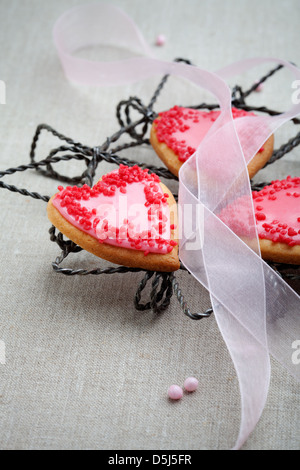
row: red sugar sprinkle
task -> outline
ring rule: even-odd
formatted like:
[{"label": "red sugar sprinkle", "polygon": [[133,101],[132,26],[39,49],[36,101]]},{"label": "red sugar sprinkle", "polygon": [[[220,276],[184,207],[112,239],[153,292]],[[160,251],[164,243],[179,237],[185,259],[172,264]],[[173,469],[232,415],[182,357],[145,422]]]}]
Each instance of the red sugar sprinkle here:
[{"label": "red sugar sprinkle", "polygon": [[297,235],[297,231],[295,230],[291,227],[288,229],[288,235],[291,236]]}]

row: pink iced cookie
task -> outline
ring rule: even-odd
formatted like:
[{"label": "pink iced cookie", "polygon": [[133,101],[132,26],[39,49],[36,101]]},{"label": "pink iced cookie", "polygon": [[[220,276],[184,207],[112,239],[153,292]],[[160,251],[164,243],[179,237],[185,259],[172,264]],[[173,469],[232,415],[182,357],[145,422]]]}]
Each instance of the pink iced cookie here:
[{"label": "pink iced cookie", "polygon": [[179,268],[177,232],[176,203],[171,192],[160,181],[157,175],[149,173],[148,169],[142,169],[136,165],[132,167],[121,165],[118,169],[106,174],[92,188],[86,185],[79,187],[75,186],[59,187],[59,192],[51,198],[47,208],[49,219],[59,230],[71,240],[86,250],[102,258],[125,266],[170,272]]},{"label": "pink iced cookie", "polygon": [[[151,130],[150,141],[156,153],[174,175],[178,176],[179,171],[184,162],[194,154],[197,148],[220,114],[220,110],[206,111],[176,106],[166,111],[159,113],[158,118],[154,120]],[[248,171],[251,178],[260,170],[271,157],[273,150],[273,134],[248,164]],[[253,113],[247,112],[241,109],[232,108],[233,119],[251,118],[253,120],[258,117]],[[249,119],[247,121],[249,126]]]},{"label": "pink iced cookie", "polygon": [[[265,186],[262,190],[252,192],[254,210],[255,214],[257,230],[262,258],[269,261],[300,265],[300,178],[288,176],[286,179],[273,181],[270,185]],[[247,198],[237,198],[237,199],[220,212],[219,217],[228,227],[240,237],[249,242],[253,236],[249,230],[249,222],[250,210]]]}]

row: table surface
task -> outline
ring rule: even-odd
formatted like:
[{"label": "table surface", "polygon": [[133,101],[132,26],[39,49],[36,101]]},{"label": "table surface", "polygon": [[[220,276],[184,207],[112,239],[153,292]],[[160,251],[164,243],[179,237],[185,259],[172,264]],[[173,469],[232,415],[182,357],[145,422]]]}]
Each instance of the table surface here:
[{"label": "table surface", "polygon": [[[0,363],[0,449],[228,449],[233,445],[238,433],[240,418],[240,401],[237,378],[229,355],[213,316],[198,323],[184,316],[177,301],[173,298],[167,311],[160,315],[136,311],[133,305],[134,294],[143,274],[139,273],[79,277],[54,274],[51,263],[59,253],[58,247],[49,241],[46,203],[2,190],[0,194],[1,216],[1,306],[0,339],[6,345],[6,365]],[[146,103],[158,83],[155,79],[115,88],[99,88],[70,84],[64,76],[52,40],[52,28],[55,21],[66,9],[85,1],[67,0],[38,1],[2,0],[0,4],[1,78],[6,84],[6,105],[1,105],[0,156],[1,170],[28,162],[30,145],[36,126],[45,122],[64,134],[91,146],[101,143],[119,127],[115,117],[115,107],[120,100],[136,94]],[[299,33],[300,4],[298,0],[205,0],[150,0],[119,0],[111,3],[119,6],[133,18],[159,58],[169,60],[183,56],[201,67],[212,71],[242,58],[259,56],[283,58],[300,64]],[[297,382],[271,357],[272,373],[268,399],[260,421],[242,449],[299,449],[299,390]],[[181,80],[172,77],[156,106],[157,112],[175,104],[198,103],[197,90]],[[284,109],[291,92],[289,81],[281,82],[284,72],[278,79],[269,81],[263,92],[253,95],[252,103],[269,105],[276,109]],[[192,311],[204,310],[210,306],[209,293],[185,273],[178,273],[178,279]],[[48,195],[55,193],[57,182],[31,171],[14,175],[4,181]],[[255,181],[268,181],[291,174],[299,175],[299,147],[277,163],[259,173]],[[172,383],[182,384],[185,378],[192,375],[199,379],[199,389],[173,404],[167,398],[166,391]],[[86,253],[71,255],[66,266],[92,268],[109,264]],[[161,165],[149,147],[125,151],[125,157]],[[44,137],[38,148],[39,158],[45,157],[50,149],[58,145],[58,140]],[[291,125],[287,125],[275,135],[277,147],[296,131]],[[166,44],[160,48],[153,46],[159,33],[166,35]],[[111,165],[103,163],[97,171],[98,176],[110,169]],[[254,76],[241,78],[240,83],[245,86],[253,81]],[[71,169],[74,175],[82,166],[74,163]],[[59,164],[62,172],[70,169],[64,164]]]}]

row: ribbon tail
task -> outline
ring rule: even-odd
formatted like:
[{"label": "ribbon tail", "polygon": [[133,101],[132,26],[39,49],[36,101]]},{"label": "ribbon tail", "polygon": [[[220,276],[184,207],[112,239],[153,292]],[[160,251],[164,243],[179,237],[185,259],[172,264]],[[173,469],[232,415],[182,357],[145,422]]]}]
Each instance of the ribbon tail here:
[{"label": "ribbon tail", "polygon": [[239,434],[232,450],[239,450],[254,429],[262,414],[267,398],[270,379],[270,364],[269,355],[267,349],[260,344],[250,332],[230,314],[228,310],[221,305],[212,297],[212,304],[216,320],[219,328],[230,354],[235,368],[239,383],[241,400],[241,418]]}]

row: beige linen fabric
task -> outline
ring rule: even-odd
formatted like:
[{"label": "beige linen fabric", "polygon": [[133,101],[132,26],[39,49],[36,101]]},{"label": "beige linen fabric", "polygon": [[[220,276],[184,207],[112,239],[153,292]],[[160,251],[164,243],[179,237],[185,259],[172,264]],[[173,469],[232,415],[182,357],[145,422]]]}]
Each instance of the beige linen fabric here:
[{"label": "beige linen fabric", "polygon": [[[185,318],[175,298],[166,312],[158,316],[150,312],[136,312],[132,299],[143,274],[67,277],[53,273],[51,263],[59,253],[58,247],[49,241],[46,203],[1,190],[0,195],[1,212],[0,253],[1,264],[0,339],[6,346],[6,364],[0,364],[0,449],[227,449],[233,445],[239,429],[240,401],[236,375],[230,358],[213,317],[197,322]],[[118,128],[114,108],[120,100],[136,94],[147,104],[159,80],[155,79],[129,86],[105,89],[70,84],[63,75],[51,38],[53,23],[65,10],[84,1],[60,0],[44,1],[0,0],[1,79],[6,82],[6,105],[0,105],[0,170],[28,162],[31,139],[37,125],[46,122],[65,134],[91,146],[101,143]],[[214,70],[242,58],[261,55],[280,57],[300,64],[299,35],[299,0],[230,0],[226,1],[170,0],[120,0],[113,3],[123,8],[139,25],[148,42],[153,45],[159,32],[167,36],[166,46],[156,49],[157,57],[168,60],[185,56],[201,67]],[[272,376],[268,400],[260,422],[243,449],[299,449],[299,387],[278,363],[272,360]],[[159,111],[176,104],[195,104],[202,100],[202,92],[173,77],[160,97],[155,109]],[[186,273],[178,273],[178,279],[192,311],[203,310],[210,306],[208,293]],[[55,192],[57,183],[30,170],[5,179],[9,183],[50,195]],[[291,88],[278,93],[277,83],[285,83],[283,73],[266,86],[264,94],[256,93],[251,102],[269,105],[276,109],[287,109]],[[283,161],[261,172],[255,180],[260,181],[283,177],[290,173],[299,176],[299,147]],[[165,393],[172,383],[181,384],[190,374],[199,378],[199,390],[176,403],[169,402]],[[108,264],[86,253],[81,253],[66,260],[64,266],[89,268]],[[152,149],[147,147],[124,152],[127,158],[160,164]],[[50,149],[60,143],[54,138],[44,137],[38,147],[39,158],[45,157]],[[276,136],[276,147],[296,131],[287,124]],[[59,170],[77,173],[84,167],[73,162],[70,166],[60,164]],[[100,164],[97,177],[113,167],[107,164]],[[250,84],[255,74],[240,79],[241,84]]]}]

